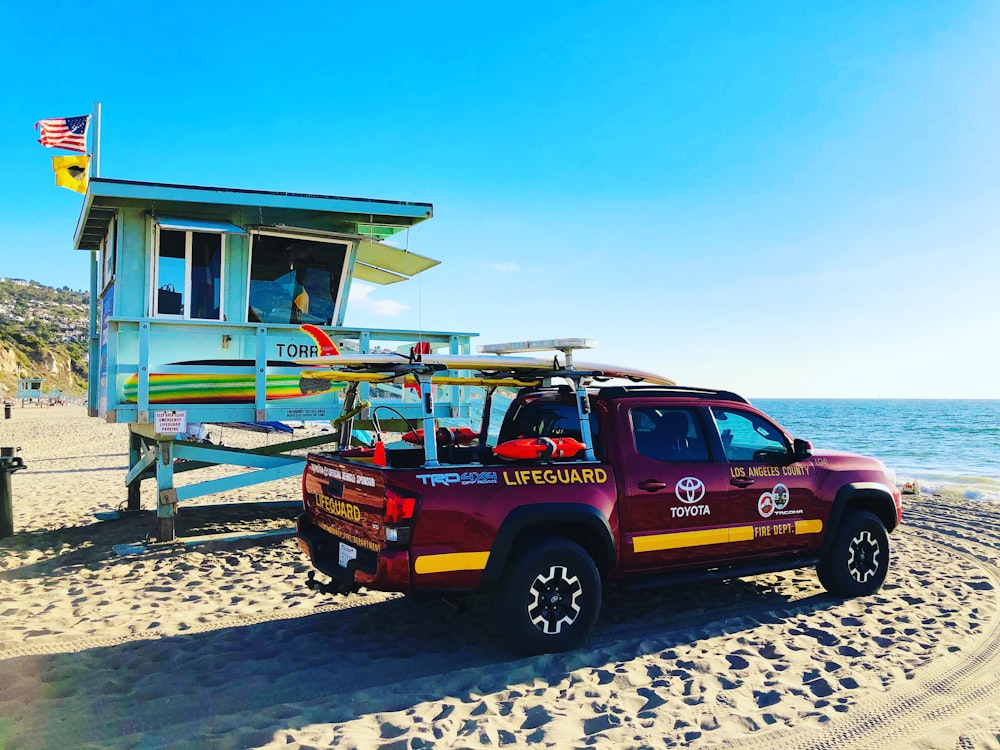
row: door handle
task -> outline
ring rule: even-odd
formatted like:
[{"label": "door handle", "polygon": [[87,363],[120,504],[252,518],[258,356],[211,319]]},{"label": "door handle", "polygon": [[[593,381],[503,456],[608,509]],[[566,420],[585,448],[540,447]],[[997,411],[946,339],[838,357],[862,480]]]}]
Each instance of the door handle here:
[{"label": "door handle", "polygon": [[745,488],[753,484],[755,480],[751,478],[733,478],[730,483],[736,487]]},{"label": "door handle", "polygon": [[651,492],[657,492],[666,489],[667,485],[666,483],[655,480],[647,480],[637,484],[638,488],[644,491]]}]

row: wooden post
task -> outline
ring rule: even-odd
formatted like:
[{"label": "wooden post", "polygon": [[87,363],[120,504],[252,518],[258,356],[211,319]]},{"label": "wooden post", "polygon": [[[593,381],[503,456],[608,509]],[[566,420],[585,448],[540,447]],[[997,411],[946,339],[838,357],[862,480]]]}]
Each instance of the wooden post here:
[{"label": "wooden post", "polygon": [[8,468],[6,457],[0,465],[0,538],[5,538],[13,535],[13,520],[12,495],[10,474]]},{"label": "wooden post", "polygon": [[177,504],[176,491],[173,486],[173,453],[171,440],[158,440],[156,445],[157,457],[156,467],[157,489],[157,540],[161,542],[174,541],[176,537],[175,526],[175,519]]},{"label": "wooden post", "polygon": [[13,447],[2,447],[0,451],[0,538],[8,537],[13,535],[13,510],[12,505],[11,474],[19,470],[26,468],[21,458],[14,455],[17,449]]},{"label": "wooden post", "polygon": [[[130,470],[139,463],[142,456],[143,441],[141,436],[134,432],[130,431],[129,436],[129,466]],[[136,477],[127,487],[127,510],[132,511],[136,511],[140,510],[141,504],[141,498],[140,494],[141,484],[141,477]]]}]

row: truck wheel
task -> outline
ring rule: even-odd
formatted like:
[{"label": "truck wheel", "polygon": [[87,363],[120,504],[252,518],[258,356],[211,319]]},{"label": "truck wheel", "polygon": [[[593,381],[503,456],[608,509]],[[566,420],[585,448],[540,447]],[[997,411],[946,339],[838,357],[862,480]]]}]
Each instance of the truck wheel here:
[{"label": "truck wheel", "polygon": [[515,557],[505,573],[497,595],[498,620],[515,646],[521,650],[533,654],[565,651],[579,644],[589,632],[598,614],[601,604],[601,581],[594,562],[584,549],[569,540],[553,537],[544,537],[513,553]]},{"label": "truck wheel", "polygon": [[888,537],[883,523],[879,518],[868,512],[855,511],[847,514],[838,530],[833,545],[816,567],[820,583],[832,594],[849,597],[870,595],[880,589],[887,575],[889,564],[889,550]]}]

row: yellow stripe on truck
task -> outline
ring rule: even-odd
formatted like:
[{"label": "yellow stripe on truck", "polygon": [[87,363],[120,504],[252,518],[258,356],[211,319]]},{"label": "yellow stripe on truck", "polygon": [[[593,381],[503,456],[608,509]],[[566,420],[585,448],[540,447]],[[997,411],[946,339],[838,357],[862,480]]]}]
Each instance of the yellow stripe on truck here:
[{"label": "yellow stripe on truck", "polygon": [[735,542],[750,541],[754,539],[754,526],[742,526],[740,527],[733,527],[729,528],[730,535],[728,542]]},{"label": "yellow stripe on truck", "polygon": [[[634,552],[645,552],[717,544],[725,543],[738,540],[731,538],[731,531],[740,531],[741,527],[732,527],[695,531],[650,535],[633,538]],[[742,527],[751,530],[748,538],[752,539],[752,527]]]},{"label": "yellow stripe on truck", "polygon": [[424,574],[471,570],[481,570],[485,569],[490,553],[486,552],[447,553],[441,554],[423,555],[417,558],[414,563],[414,571],[418,574]]},{"label": "yellow stripe on truck", "polygon": [[[636,553],[658,551],[708,545],[752,541],[755,537],[755,527],[750,525],[732,527],[639,536],[633,538],[633,548]],[[823,521],[816,519],[795,521],[794,533],[798,535],[820,533],[823,528]]]},{"label": "yellow stripe on truck", "polygon": [[797,535],[802,534],[820,533],[823,528],[823,524],[822,520],[816,519],[810,520],[795,521],[795,532]]}]

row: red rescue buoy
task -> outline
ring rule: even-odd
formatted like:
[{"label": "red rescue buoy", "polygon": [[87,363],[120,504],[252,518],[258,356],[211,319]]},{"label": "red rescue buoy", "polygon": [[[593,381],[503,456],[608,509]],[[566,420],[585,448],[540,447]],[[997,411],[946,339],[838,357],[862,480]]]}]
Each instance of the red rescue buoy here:
[{"label": "red rescue buoy", "polygon": [[568,458],[572,458],[585,449],[585,445],[576,439],[563,437],[555,438],[540,437],[536,438],[518,439],[506,441],[496,446],[493,454],[509,460],[528,460],[532,459],[544,461]]},{"label": "red rescue buoy", "polygon": [[[436,440],[439,445],[468,445],[478,438],[480,434],[467,427],[452,428],[444,427],[439,427],[436,431]],[[414,445],[423,445],[424,441],[424,429],[418,429],[402,435],[402,440]]]}]

